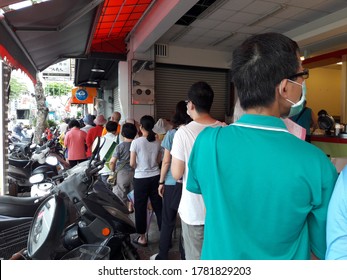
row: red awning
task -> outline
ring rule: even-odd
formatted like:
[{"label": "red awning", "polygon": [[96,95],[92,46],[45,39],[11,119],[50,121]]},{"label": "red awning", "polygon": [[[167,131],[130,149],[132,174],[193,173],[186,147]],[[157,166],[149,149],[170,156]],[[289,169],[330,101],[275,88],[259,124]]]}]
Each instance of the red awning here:
[{"label": "red awning", "polygon": [[102,52],[111,53],[126,54],[126,47],[125,38],[134,27],[152,2],[152,0],[106,0],[103,7],[95,32],[92,43],[90,52],[104,53]]}]

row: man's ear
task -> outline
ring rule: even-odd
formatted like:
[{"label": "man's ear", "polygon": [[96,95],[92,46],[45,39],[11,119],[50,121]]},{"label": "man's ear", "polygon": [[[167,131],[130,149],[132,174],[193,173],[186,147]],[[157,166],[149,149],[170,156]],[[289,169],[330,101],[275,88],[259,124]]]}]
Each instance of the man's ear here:
[{"label": "man's ear", "polygon": [[288,83],[288,79],[283,79],[278,86],[278,90],[280,95],[285,98],[288,98],[288,89],[287,87]]}]

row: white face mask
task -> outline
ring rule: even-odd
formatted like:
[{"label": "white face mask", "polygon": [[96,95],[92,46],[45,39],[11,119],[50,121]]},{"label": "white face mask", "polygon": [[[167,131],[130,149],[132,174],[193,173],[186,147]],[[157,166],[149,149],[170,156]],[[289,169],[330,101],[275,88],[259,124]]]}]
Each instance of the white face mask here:
[{"label": "white face mask", "polygon": [[[296,103],[286,98],[286,100],[292,104],[290,111],[287,117],[291,117],[300,113],[304,106],[304,105],[306,98],[306,85],[304,80],[302,84],[299,83],[288,79],[288,81],[298,85],[302,87],[302,92],[300,100]],[[280,95],[281,93],[281,86],[280,88]]]}]

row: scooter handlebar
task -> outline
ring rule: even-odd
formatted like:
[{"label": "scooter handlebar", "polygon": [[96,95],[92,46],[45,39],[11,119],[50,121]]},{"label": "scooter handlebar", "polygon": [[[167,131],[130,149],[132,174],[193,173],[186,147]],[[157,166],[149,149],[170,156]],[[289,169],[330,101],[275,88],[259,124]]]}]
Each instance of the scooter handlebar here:
[{"label": "scooter handlebar", "polygon": [[103,160],[92,164],[91,167],[86,170],[86,174],[88,177],[93,175],[102,169],[103,166],[105,162],[105,160]]}]

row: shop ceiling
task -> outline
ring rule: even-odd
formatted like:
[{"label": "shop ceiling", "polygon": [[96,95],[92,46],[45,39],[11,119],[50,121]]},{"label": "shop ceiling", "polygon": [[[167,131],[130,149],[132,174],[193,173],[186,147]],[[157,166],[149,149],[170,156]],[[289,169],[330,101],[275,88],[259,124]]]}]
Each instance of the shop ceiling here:
[{"label": "shop ceiling", "polygon": [[[304,54],[309,57],[347,48],[347,1],[343,0],[226,0],[160,0],[156,1],[146,0],[66,0],[35,1],[37,4],[18,10],[10,10],[8,5],[20,2],[13,0],[1,0],[0,7],[4,12],[0,17],[0,54],[7,57],[12,64],[23,69],[34,77],[36,71],[42,71],[49,66],[67,58],[76,58],[75,85],[87,85],[90,81],[96,82],[95,87],[110,85],[111,81],[117,82],[118,62],[127,58],[127,42],[146,17],[151,17],[151,22],[156,25],[155,34],[150,34],[146,42],[146,48],[157,43],[173,46],[229,52],[251,34],[266,32],[278,32],[283,33],[298,41]],[[153,14],[170,3],[174,11],[160,20]],[[103,69],[104,71],[90,71],[93,69]]]}]

